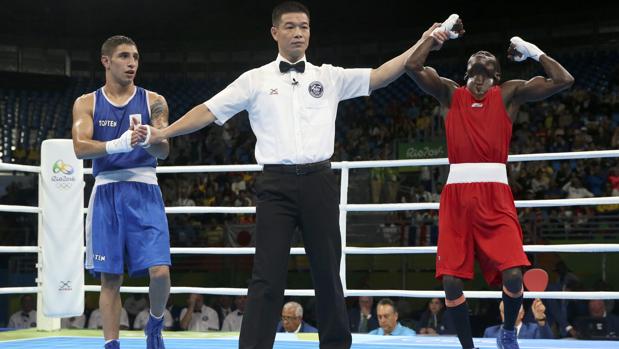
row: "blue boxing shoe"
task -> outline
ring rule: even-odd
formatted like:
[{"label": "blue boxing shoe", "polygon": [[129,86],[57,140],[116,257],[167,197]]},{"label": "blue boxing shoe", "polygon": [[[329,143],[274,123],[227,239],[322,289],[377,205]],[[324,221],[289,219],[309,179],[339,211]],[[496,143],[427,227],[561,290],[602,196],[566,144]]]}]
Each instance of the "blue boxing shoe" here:
[{"label": "blue boxing shoe", "polygon": [[505,330],[501,325],[497,338],[497,345],[498,349],[519,349],[516,333],[515,329],[511,331]]},{"label": "blue boxing shoe", "polygon": [[165,349],[165,347],[162,336],[162,330],[164,326],[164,319],[163,315],[160,319],[155,318],[151,313],[149,319],[144,331],[147,337],[147,349]]},{"label": "blue boxing shoe", "polygon": [[107,349],[120,349],[120,345],[119,340],[112,340],[109,342],[105,343],[104,348]]}]

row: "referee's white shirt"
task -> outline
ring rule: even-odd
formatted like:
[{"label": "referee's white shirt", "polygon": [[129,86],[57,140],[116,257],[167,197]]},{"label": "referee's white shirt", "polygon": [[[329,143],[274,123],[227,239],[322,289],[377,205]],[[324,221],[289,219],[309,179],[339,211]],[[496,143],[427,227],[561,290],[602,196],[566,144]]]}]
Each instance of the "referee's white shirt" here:
[{"label": "referee's white shirt", "polygon": [[335,120],[339,101],[360,96],[367,96],[370,92],[370,77],[371,69],[346,69],[329,65],[315,66],[305,60],[305,73],[299,73],[293,70],[282,74],[279,69],[280,60],[287,61],[279,54],[276,60],[263,66],[246,72],[223,90],[204,103],[215,116],[217,125],[222,125],[233,116],[244,110],[248,111],[252,129],[257,139],[255,155],[258,164],[301,164],[317,162],[331,158],[334,150]]}]

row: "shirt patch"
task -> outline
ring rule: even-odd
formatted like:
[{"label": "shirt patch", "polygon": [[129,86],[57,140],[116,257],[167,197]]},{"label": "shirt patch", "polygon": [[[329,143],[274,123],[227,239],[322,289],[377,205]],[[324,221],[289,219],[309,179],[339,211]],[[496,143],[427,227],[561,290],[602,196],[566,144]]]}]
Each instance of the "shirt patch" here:
[{"label": "shirt patch", "polygon": [[318,98],[322,97],[324,92],[324,88],[321,82],[317,81],[313,81],[315,82],[310,83],[308,89],[309,92],[312,97]]}]

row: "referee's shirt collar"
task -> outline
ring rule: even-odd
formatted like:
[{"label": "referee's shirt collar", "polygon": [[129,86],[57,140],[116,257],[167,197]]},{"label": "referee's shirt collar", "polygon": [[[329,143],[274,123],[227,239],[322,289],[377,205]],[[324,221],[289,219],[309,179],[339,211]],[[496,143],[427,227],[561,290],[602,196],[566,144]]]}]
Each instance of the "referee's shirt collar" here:
[{"label": "referee's shirt collar", "polygon": [[302,61],[307,65],[308,61],[307,63],[306,57],[305,55],[300,59],[296,62],[293,63],[288,60],[278,53],[277,57],[275,61],[275,66],[278,73],[279,71],[279,63],[283,61],[284,62],[286,62],[290,64],[295,64]]}]

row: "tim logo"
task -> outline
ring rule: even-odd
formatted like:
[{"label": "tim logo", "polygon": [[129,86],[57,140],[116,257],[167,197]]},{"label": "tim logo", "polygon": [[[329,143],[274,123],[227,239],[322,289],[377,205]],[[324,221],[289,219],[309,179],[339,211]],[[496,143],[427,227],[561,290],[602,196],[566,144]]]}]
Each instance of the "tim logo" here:
[{"label": "tim logo", "polygon": [[104,260],[105,262],[106,257],[101,255],[95,255],[94,258],[95,260],[103,262]]},{"label": "tim logo", "polygon": [[71,285],[71,281],[60,281],[60,285],[58,289],[58,291],[71,291],[72,289]]}]

